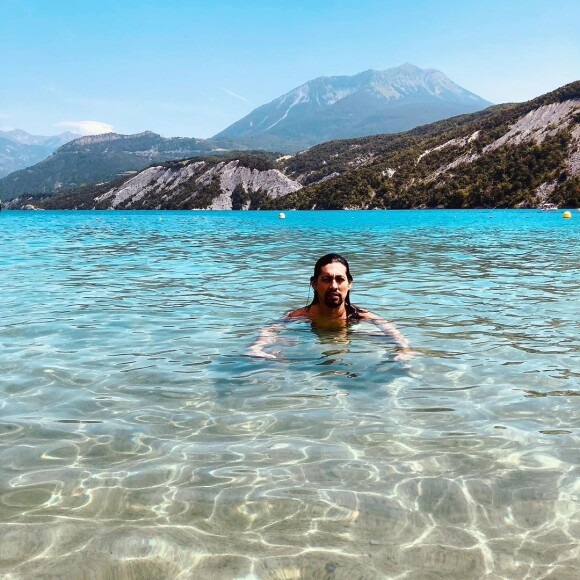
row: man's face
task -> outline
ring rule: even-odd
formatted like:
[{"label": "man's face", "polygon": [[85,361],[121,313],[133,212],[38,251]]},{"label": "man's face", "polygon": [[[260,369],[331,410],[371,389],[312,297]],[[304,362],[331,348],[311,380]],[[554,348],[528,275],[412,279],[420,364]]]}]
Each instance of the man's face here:
[{"label": "man's face", "polygon": [[337,262],[333,262],[322,267],[321,272],[317,279],[312,282],[314,291],[317,293],[320,303],[324,304],[329,308],[339,308],[344,302],[351,286],[347,278],[346,267],[342,264]]}]

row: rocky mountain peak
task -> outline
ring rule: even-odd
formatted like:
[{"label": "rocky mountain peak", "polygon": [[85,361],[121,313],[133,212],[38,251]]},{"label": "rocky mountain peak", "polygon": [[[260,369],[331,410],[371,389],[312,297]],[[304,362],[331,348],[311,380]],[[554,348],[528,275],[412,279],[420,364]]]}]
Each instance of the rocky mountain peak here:
[{"label": "rocky mountain peak", "polygon": [[370,69],[351,76],[319,77],[301,85],[271,102],[258,108],[214,137],[221,138],[247,139],[248,146],[284,150],[296,150],[329,140],[400,131],[448,117],[483,109],[492,104],[457,85],[441,72],[434,69],[422,69],[409,63],[397,67],[381,71]]}]

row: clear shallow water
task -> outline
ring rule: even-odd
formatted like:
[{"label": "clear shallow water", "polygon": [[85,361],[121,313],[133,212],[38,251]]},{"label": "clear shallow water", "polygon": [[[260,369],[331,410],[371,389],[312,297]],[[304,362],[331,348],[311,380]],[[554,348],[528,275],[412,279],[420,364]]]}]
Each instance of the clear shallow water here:
[{"label": "clear shallow water", "polygon": [[[565,221],[558,212],[516,211],[288,212],[284,221],[274,212],[13,212],[0,212],[0,369],[0,574],[10,578],[490,578],[578,578],[580,574],[580,416],[579,277],[580,213]],[[352,300],[394,321],[411,341],[418,355],[406,364],[396,362],[392,343],[360,324],[344,335],[315,332],[301,320],[281,325],[275,346],[279,360],[253,359],[246,351],[261,330],[289,309],[306,303],[313,260],[329,251],[340,251],[350,260],[354,278]]]}]

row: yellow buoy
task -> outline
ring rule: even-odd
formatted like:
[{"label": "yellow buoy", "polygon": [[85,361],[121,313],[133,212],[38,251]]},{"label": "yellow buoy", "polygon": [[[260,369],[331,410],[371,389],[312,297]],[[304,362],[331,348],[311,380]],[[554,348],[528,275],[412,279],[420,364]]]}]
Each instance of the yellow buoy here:
[{"label": "yellow buoy", "polygon": [[281,219],[285,219],[286,216],[285,215],[283,212],[280,212],[278,216],[280,220]]},{"label": "yellow buoy", "polygon": [[571,212],[569,211],[564,211],[562,215],[563,218],[571,218]]}]

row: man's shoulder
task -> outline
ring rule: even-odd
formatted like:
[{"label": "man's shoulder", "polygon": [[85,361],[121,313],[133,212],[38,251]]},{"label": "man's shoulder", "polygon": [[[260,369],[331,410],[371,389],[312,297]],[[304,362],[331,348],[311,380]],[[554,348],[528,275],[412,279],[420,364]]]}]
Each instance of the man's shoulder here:
[{"label": "man's shoulder", "polygon": [[357,317],[361,319],[372,320],[379,320],[382,318],[381,317],[374,313],[364,308],[357,306],[355,306]]},{"label": "man's shoulder", "polygon": [[310,316],[308,307],[303,307],[296,309],[289,312],[284,316],[292,318],[304,317],[308,317]]}]

